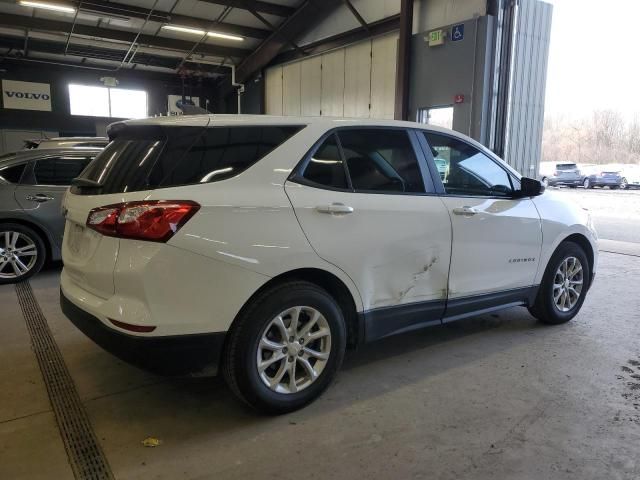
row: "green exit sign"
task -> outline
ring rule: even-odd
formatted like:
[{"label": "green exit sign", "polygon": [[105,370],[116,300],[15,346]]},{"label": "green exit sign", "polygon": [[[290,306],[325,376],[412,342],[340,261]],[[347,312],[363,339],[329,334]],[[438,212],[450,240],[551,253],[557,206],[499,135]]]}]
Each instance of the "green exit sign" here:
[{"label": "green exit sign", "polygon": [[436,30],[429,32],[428,37],[426,38],[430,47],[444,44],[444,32],[441,28],[440,30]]}]

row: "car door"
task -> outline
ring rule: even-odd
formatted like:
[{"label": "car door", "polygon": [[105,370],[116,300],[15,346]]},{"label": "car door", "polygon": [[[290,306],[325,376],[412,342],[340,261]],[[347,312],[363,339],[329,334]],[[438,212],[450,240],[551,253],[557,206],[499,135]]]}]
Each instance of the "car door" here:
[{"label": "car door", "polygon": [[445,305],[451,241],[451,225],[447,211],[435,192],[423,158],[414,133],[404,129],[364,128],[342,128],[320,140],[284,186],[303,230],[319,256],[344,271],[358,287],[365,309],[366,336],[369,340],[434,322],[439,323]]},{"label": "car door", "polygon": [[29,164],[20,184],[15,188],[15,197],[25,213],[33,217],[36,223],[47,229],[57,245],[61,248],[65,221],[61,211],[61,204],[64,194],[72,179],[78,176],[96,154],[63,154],[47,155],[34,160]]},{"label": "car door", "polygon": [[[448,210],[452,224],[452,253],[449,279],[447,316],[453,316],[465,309],[476,309],[520,301],[520,297],[528,294],[537,270],[542,241],[541,220],[531,198],[515,198],[514,191],[519,188],[519,179],[498,161],[474,146],[454,136],[424,132],[424,138],[433,157],[447,162],[447,174],[441,181],[439,177],[434,180],[442,189],[442,199]],[[467,299],[458,303],[455,299]]]}]

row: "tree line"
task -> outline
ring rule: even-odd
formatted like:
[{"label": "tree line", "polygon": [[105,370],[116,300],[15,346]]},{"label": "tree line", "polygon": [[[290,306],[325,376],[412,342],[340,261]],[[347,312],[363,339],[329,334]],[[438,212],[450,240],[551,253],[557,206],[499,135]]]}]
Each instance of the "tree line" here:
[{"label": "tree line", "polygon": [[547,116],[544,123],[542,157],[542,162],[561,162],[589,164],[606,164],[615,163],[640,164],[640,115],[636,115],[633,119],[628,120],[619,112],[612,110],[598,110],[588,117],[577,119],[573,119],[563,116]]}]

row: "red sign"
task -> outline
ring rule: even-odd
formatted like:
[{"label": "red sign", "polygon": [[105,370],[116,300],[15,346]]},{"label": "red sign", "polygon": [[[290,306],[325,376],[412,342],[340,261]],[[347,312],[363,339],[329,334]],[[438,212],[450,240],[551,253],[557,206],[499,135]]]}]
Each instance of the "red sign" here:
[{"label": "red sign", "polygon": [[456,96],[455,94],[454,100],[455,104],[459,104],[464,103],[465,97],[465,96],[461,94],[457,94]]}]

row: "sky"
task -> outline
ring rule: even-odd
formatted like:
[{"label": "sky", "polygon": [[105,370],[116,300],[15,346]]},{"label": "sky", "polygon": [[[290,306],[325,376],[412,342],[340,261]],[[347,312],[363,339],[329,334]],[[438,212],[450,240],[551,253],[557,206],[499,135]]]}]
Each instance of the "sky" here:
[{"label": "sky", "polygon": [[546,96],[546,115],[565,115],[571,117],[582,117],[598,109],[611,109],[619,111],[626,117],[640,116],[640,34],[636,23],[640,17],[640,0],[544,0],[554,5]]}]

